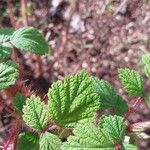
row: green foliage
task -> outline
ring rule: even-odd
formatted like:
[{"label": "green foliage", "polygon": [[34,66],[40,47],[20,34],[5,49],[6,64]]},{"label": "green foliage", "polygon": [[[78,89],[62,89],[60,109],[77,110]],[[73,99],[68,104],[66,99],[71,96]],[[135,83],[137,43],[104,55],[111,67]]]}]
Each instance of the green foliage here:
[{"label": "green foliage", "polygon": [[46,132],[40,136],[40,143],[39,141],[40,146],[40,150],[60,150],[61,142],[61,140],[55,135],[48,132]]},{"label": "green foliage", "polygon": [[83,125],[79,124],[76,127],[73,132],[74,134],[74,136],[70,136],[67,141],[61,146],[62,150],[88,150],[96,150],[94,149],[103,150],[115,150],[116,143],[123,141],[124,139],[126,127],[126,123],[123,120],[123,118],[116,116],[107,116],[102,119],[102,124],[101,126],[101,122],[99,127],[97,127],[92,123],[88,123]]},{"label": "green foliage", "polygon": [[16,63],[13,61],[8,61],[4,63],[0,63],[0,89],[3,89],[8,87],[14,84],[15,84],[16,80],[19,75],[18,71],[18,67]]},{"label": "green foliage", "polygon": [[12,48],[10,44],[8,43],[9,39],[13,33],[15,31],[11,28],[4,28],[0,29],[0,58],[3,59],[8,57],[9,56],[10,56]]},{"label": "green foliage", "polygon": [[37,150],[39,147],[39,138],[38,134],[31,132],[27,132],[25,133],[21,133],[19,136],[19,141],[17,146],[17,150]]},{"label": "green foliage", "polygon": [[134,96],[142,96],[144,93],[144,80],[140,74],[134,70],[131,70],[127,68],[122,68],[118,70],[119,76],[119,77],[124,88],[129,94],[129,95]]},{"label": "green foliage", "polygon": [[122,150],[137,150],[137,147],[131,144],[123,144]]},{"label": "green foliage", "polygon": [[48,123],[48,116],[47,109],[44,103],[45,102],[42,102],[40,98],[33,95],[34,96],[32,96],[26,100],[26,105],[24,105],[23,110],[23,119],[27,125],[31,127],[32,128],[34,128],[40,130],[44,129],[45,127]]},{"label": "green foliage", "polygon": [[122,99],[122,97],[118,95],[114,88],[106,81],[104,80],[100,80],[97,78],[93,77],[92,80],[94,87],[96,91],[100,97],[101,101],[101,108],[105,109],[110,108],[114,108],[116,112],[117,115],[122,115],[127,112],[128,108],[127,102],[126,101]]},{"label": "green foliage", "polygon": [[17,111],[21,112],[22,114],[23,104],[24,106],[26,102],[26,98],[24,94],[23,96],[23,94],[18,92],[14,98],[13,100],[13,104]]},{"label": "green foliage", "polygon": [[149,80],[150,78],[150,54],[146,54],[142,56],[142,61],[141,59],[143,66],[144,64],[144,69],[145,73]]},{"label": "green foliage", "polygon": [[61,126],[61,127],[72,128],[78,123],[85,122],[91,120],[96,114],[96,110],[100,109],[100,104],[98,95],[94,92],[91,80],[87,73],[83,72],[80,72],[76,74],[77,75],[67,77],[62,81],[58,81],[54,83],[48,93],[49,103],[49,111],[52,121],[53,121]]},{"label": "green foliage", "polygon": [[24,27],[14,32],[10,39],[11,43],[17,47],[18,49],[22,49],[22,50],[31,52],[36,54],[41,55],[48,53],[49,49],[48,43],[46,42],[44,38],[35,28],[31,27]]}]

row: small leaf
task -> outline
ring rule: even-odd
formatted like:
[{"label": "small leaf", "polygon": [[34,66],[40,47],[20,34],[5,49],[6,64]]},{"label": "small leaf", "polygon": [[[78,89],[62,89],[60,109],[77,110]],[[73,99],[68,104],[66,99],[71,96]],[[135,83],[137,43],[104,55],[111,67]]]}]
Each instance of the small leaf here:
[{"label": "small leaf", "polygon": [[19,136],[19,141],[17,145],[17,150],[38,150],[39,148],[39,138],[38,134],[31,132],[27,132],[25,133],[21,133]]},{"label": "small leaf", "polygon": [[0,30],[0,46],[1,44],[2,43],[3,43],[9,40],[14,31],[12,28],[3,28],[1,29]]},{"label": "small leaf", "polygon": [[19,75],[18,71],[17,67],[18,68],[17,64],[13,61],[8,61],[6,62],[0,63],[0,89],[3,89],[8,87],[14,84],[15,84],[16,80],[16,79]]},{"label": "small leaf", "polygon": [[35,97],[33,94],[31,97],[26,100],[26,105],[24,105],[23,110],[23,119],[26,123],[26,124],[32,128],[38,129],[40,130],[44,129],[44,128],[48,123],[48,116],[47,109],[44,103],[44,102],[41,101],[39,97]]},{"label": "small leaf", "polygon": [[0,45],[0,59],[8,58],[10,55],[12,51],[12,48],[4,46],[5,45]]},{"label": "small leaf", "polygon": [[[125,133],[126,125],[123,120],[123,118],[116,116],[108,116],[103,118],[103,125],[101,125],[101,122],[99,127],[96,127],[93,123],[79,124],[77,125],[73,131],[74,135],[75,136],[70,136],[67,140],[67,142],[64,142],[62,146],[61,147],[62,150],[88,150],[86,149],[91,150],[115,150],[116,143],[123,141]],[[105,126],[106,125],[108,126]]]},{"label": "small leaf", "polygon": [[150,65],[150,54],[149,53],[142,56],[142,60],[141,61],[143,65]]},{"label": "small leaf", "polygon": [[149,65],[145,65],[144,68],[145,73],[148,79],[150,79],[150,63]]},{"label": "small leaf", "polygon": [[40,136],[40,143],[39,141],[40,146],[40,150],[60,150],[61,142],[61,141],[56,135],[46,132]]},{"label": "small leaf", "polygon": [[119,115],[124,115],[124,113],[126,113],[128,109],[128,106],[126,101],[122,99],[122,97],[118,95],[114,88],[112,87],[113,86],[106,81],[104,80],[99,80],[98,78],[92,77],[92,80],[94,87],[95,90],[100,97],[101,104],[101,108],[102,108],[106,109],[111,108],[115,109],[116,114]]},{"label": "small leaf", "polygon": [[49,90],[48,94],[49,102],[49,111],[52,121],[63,127],[69,128],[73,128],[78,122],[84,122],[88,121],[92,119],[96,116],[96,110],[100,109],[100,104],[98,95],[94,92],[91,80],[87,73],[83,72],[79,72],[79,73],[73,76],[70,76],[64,79],[64,81],[58,81],[51,86],[53,87]]},{"label": "small leaf", "polygon": [[13,104],[15,107],[17,111],[22,112],[23,106],[24,106],[26,102],[26,98],[25,95],[24,95],[21,93],[17,93],[15,97],[14,96]]},{"label": "small leaf", "polygon": [[41,55],[48,53],[49,49],[49,48],[48,44],[44,38],[41,34],[41,33],[38,32],[38,30],[32,27],[25,27],[21,28],[19,30],[15,31],[10,40],[12,41],[10,42],[18,48],[18,49],[22,49],[22,50],[31,52],[36,54]]},{"label": "small leaf", "polygon": [[128,93],[129,95],[134,96],[142,96],[144,92],[144,80],[140,74],[134,70],[131,70],[127,68],[121,68],[120,70],[119,68],[118,74],[119,72],[119,77],[124,88]]}]

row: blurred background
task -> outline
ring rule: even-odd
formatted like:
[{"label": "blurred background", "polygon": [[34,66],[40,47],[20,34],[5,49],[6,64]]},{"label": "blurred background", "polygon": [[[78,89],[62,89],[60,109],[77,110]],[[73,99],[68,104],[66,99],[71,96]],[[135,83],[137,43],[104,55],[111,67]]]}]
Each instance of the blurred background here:
[{"label": "blurred background", "polygon": [[[67,75],[76,73],[78,70],[85,69],[91,74],[107,80],[115,87],[120,94],[123,94],[124,98],[130,103],[131,98],[123,91],[118,79],[117,73],[117,69],[121,67],[128,67],[139,71],[143,73],[142,67],[140,67],[139,62],[142,54],[150,52],[150,0],[68,0],[4,0],[0,0],[0,27],[10,27],[17,28],[25,26],[34,26],[43,34],[51,47],[50,53],[41,57],[38,57],[30,53],[17,52],[18,57],[18,61],[24,70],[23,78],[26,84],[32,88],[35,91],[46,94],[52,82],[62,79]],[[4,110],[0,108],[0,146],[8,132],[11,119]],[[143,102],[135,113],[130,116],[130,121],[133,122],[150,120],[150,112],[147,108],[144,102]],[[139,141],[139,150],[150,150],[150,140]],[[7,100],[6,94],[2,90],[0,97]]]}]

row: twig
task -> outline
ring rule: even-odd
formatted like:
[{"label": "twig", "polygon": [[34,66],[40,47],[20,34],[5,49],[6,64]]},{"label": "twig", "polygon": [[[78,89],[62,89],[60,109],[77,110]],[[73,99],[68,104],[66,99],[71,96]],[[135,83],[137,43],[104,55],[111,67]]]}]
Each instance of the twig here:
[{"label": "twig", "polygon": [[13,8],[13,5],[12,0],[8,0],[7,3],[8,8],[9,12],[8,13],[12,27],[15,28],[17,28],[15,18],[14,20],[15,16],[14,18]]},{"label": "twig", "polygon": [[115,12],[114,12],[113,16],[115,16],[122,8],[128,1],[129,0],[124,0],[119,6]]},{"label": "twig", "polygon": [[20,12],[23,19],[23,22],[24,26],[28,26],[29,24],[27,12],[27,0],[20,0],[21,6]]},{"label": "twig", "polygon": [[127,113],[126,114],[125,113],[124,120],[127,120],[131,113],[135,111],[135,110],[139,105],[142,101],[142,97],[138,97],[133,104],[129,109]]}]

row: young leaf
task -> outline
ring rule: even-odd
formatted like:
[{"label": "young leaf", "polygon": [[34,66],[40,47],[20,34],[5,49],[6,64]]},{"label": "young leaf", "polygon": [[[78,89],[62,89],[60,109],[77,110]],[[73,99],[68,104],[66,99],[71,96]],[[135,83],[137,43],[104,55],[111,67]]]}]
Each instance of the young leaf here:
[{"label": "young leaf", "polygon": [[38,31],[38,30],[32,27],[24,27],[14,32],[10,39],[11,43],[19,49],[23,49],[22,50],[31,52],[36,54],[41,55],[48,53],[49,49],[49,48],[48,44],[44,38]]},{"label": "young leaf", "polygon": [[145,65],[144,68],[145,73],[148,79],[150,79],[150,63],[149,65]]},{"label": "young leaf", "polygon": [[120,70],[119,68],[118,74],[119,72],[119,77],[124,88],[128,93],[129,95],[134,96],[142,96],[144,92],[144,80],[140,74],[134,70],[131,70],[127,68],[121,68]]},{"label": "young leaf", "polygon": [[0,89],[3,89],[9,87],[11,85],[15,84],[16,80],[16,79],[19,75],[18,71],[17,67],[18,68],[17,64],[13,61],[8,61],[6,62],[0,63]]},{"label": "young leaf", "polygon": [[[103,121],[103,125],[108,125],[104,127],[100,125],[101,126],[97,127],[92,123],[80,124],[79,123],[76,127],[73,132],[74,134],[74,136],[70,136],[67,141],[68,142],[63,143],[63,144],[61,147],[62,150],[88,150],[93,150],[97,149],[102,150],[115,150],[115,147],[118,142],[122,142],[124,140],[124,136],[125,130],[126,129],[124,124],[125,124],[122,118],[117,116],[108,116],[106,119],[104,116]],[[111,119],[111,123],[110,121]]]},{"label": "young leaf", "polygon": [[23,94],[18,92],[14,98],[13,103],[14,107],[15,105],[16,110],[22,113],[23,106],[24,106],[26,102],[26,98],[24,94],[23,96]]},{"label": "young leaf", "polygon": [[33,132],[28,132],[24,133],[21,133],[19,136],[19,140],[17,146],[17,150],[38,150],[39,146],[39,138],[38,134],[37,134]]},{"label": "young leaf", "polygon": [[101,108],[107,109],[108,108],[114,108],[117,115],[122,115],[127,112],[128,108],[127,102],[126,101],[122,99],[122,97],[118,95],[114,88],[112,87],[113,86],[106,81],[104,80],[99,80],[98,78],[92,77],[92,80],[94,87],[95,90],[100,97],[101,101]]},{"label": "young leaf", "polygon": [[3,28],[1,29],[0,30],[0,45],[5,42],[9,40],[14,31],[12,28]]},{"label": "young leaf", "polygon": [[27,125],[31,127],[32,128],[39,129],[37,130],[42,130],[48,123],[48,116],[47,109],[44,103],[44,102],[41,101],[39,97],[35,97],[33,94],[31,97],[26,100],[26,105],[24,105],[23,110],[23,119]]},{"label": "young leaf", "polygon": [[46,132],[40,136],[40,143],[39,141],[40,146],[40,150],[60,150],[61,142],[61,140],[55,135],[48,132]]},{"label": "young leaf", "polygon": [[51,86],[53,87],[49,90],[48,95],[49,100],[48,104],[49,106],[49,111],[52,121],[53,121],[59,125],[66,128],[71,127],[71,128],[75,126],[78,122],[85,122],[92,119],[96,114],[96,110],[100,109],[100,104],[98,95],[95,93],[93,89],[91,80],[87,73],[83,72],[79,72],[79,73],[73,76],[70,76],[64,79],[64,81],[58,81]]}]

